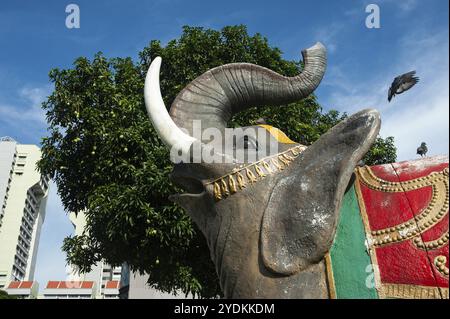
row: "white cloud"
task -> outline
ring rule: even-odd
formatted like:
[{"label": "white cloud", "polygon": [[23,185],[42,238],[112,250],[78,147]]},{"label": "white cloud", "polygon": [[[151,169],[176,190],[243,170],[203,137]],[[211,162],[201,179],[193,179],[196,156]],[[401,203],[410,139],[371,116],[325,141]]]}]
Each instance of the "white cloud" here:
[{"label": "white cloud", "polygon": [[396,1],[396,3],[400,9],[401,10],[404,12],[409,12],[416,8],[418,4],[418,1],[416,0],[403,0],[401,1]]},{"label": "white cloud", "polygon": [[405,52],[400,59],[409,59],[408,64],[417,66],[417,74],[420,78],[420,82],[410,91],[396,97],[389,109],[385,109],[386,118],[382,133],[395,136],[397,141],[399,158],[404,159],[414,158],[416,149],[422,141],[427,142],[430,151],[428,155],[448,154],[449,148],[449,87],[448,34],[443,33],[431,36],[417,35],[404,39],[402,43]]},{"label": "white cloud", "polygon": [[18,104],[14,105],[3,103],[0,104],[0,117],[3,121],[12,123],[18,121],[28,125],[32,122],[35,124],[41,125],[46,123],[45,118],[45,113],[41,108],[41,104],[50,93],[50,86],[44,86],[46,87],[23,88],[18,91]]},{"label": "white cloud", "polygon": [[326,47],[329,54],[333,54],[337,49],[338,48],[337,39],[344,26],[342,23],[334,22],[326,26],[320,27],[320,28],[316,30],[314,37],[315,41],[319,41],[323,43]]},{"label": "white cloud", "polygon": [[[398,150],[398,154],[399,160],[403,160],[417,158],[416,149],[423,140],[428,144],[429,151],[428,155],[448,154],[449,115],[448,98],[441,96],[430,97],[419,97],[418,99],[410,98],[411,102],[407,109],[402,108],[395,112],[390,116],[386,116],[383,122],[383,127],[381,133],[385,136],[394,136]],[[448,97],[448,85],[446,92]],[[445,91],[445,88],[441,87]]]},{"label": "white cloud", "polygon": [[[380,6],[381,9],[383,10],[384,5],[392,5],[396,7],[394,8],[397,8],[399,13],[403,15],[408,13],[415,9],[418,5],[418,1],[416,0],[376,0],[378,1],[370,0],[364,0],[364,4],[367,5],[371,3],[374,3]],[[353,11],[349,11],[350,14]]]},{"label": "white cloud", "polygon": [[[331,66],[323,85],[332,86],[333,92],[326,99],[324,104],[351,113],[366,107],[373,107],[379,109],[382,115],[382,136],[394,136],[398,152],[398,160],[406,160],[416,158],[416,149],[423,140],[429,145],[429,155],[448,154],[449,146],[449,70],[448,31],[431,35],[423,30],[400,40],[401,48],[398,54],[392,58],[392,66],[389,65],[372,78],[368,77],[364,83],[357,82],[342,71],[339,65]],[[391,103],[387,103],[387,92],[393,76],[407,72],[412,70],[412,66],[417,70],[417,74],[420,78],[420,82],[409,91],[395,97]]]}]

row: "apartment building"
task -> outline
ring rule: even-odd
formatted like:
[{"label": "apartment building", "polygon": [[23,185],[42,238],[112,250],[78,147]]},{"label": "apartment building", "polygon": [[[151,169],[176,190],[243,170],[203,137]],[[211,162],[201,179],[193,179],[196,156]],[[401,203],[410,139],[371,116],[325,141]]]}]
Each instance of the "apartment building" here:
[{"label": "apartment building", "polygon": [[41,150],[36,145],[23,145],[8,137],[1,137],[0,142],[0,270],[0,289],[5,289],[8,282],[15,281],[33,281],[41,228],[45,218],[45,213],[49,179],[37,172],[36,165],[41,156]]},{"label": "apartment building", "polygon": [[[91,271],[87,273],[80,273],[76,268],[72,266],[70,271],[69,278],[75,281],[91,281],[96,283],[96,298],[100,299],[104,298],[113,299],[119,299],[119,286],[120,284],[122,267],[114,267],[104,262],[100,262],[92,267]],[[77,214],[70,213],[69,218],[73,225],[75,235],[81,235],[86,225],[85,213],[81,212]]]}]

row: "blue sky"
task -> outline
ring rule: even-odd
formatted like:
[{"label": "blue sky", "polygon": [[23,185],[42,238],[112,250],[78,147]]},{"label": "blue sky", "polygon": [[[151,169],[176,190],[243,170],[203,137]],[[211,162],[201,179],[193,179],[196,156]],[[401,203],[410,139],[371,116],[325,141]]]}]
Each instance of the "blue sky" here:
[{"label": "blue sky", "polygon": [[[422,140],[428,142],[430,155],[448,154],[449,112],[449,31],[448,0],[396,0],[286,1],[203,1],[163,0],[147,1],[129,0],[89,1],[73,0],[81,9],[81,29],[67,29],[65,8],[71,1],[23,1],[1,0],[0,12],[0,136],[8,135],[23,143],[39,143],[46,130],[45,117],[39,106],[52,89],[47,77],[49,70],[55,67],[67,69],[78,56],[92,57],[99,50],[109,57],[130,56],[136,59],[139,51],[152,39],[159,39],[164,43],[179,36],[183,25],[200,26],[218,29],[226,25],[246,24],[250,34],[258,32],[267,37],[272,45],[279,47],[287,59],[299,59],[301,50],[319,41],[324,43],[329,53],[328,70],[322,83],[316,92],[320,103],[326,109],[333,108],[351,113],[366,107],[377,107],[382,113],[382,136],[395,136],[400,161],[416,158],[415,149]],[[72,232],[72,227],[63,210],[54,186],[50,195],[47,216],[42,233],[36,276],[42,286],[48,279],[65,279],[65,260],[60,248],[63,238]],[[422,81],[405,94],[395,97],[392,103],[387,104],[387,90],[394,76],[415,69]],[[380,6],[381,29],[369,29],[365,27],[365,6],[371,2]]]}]

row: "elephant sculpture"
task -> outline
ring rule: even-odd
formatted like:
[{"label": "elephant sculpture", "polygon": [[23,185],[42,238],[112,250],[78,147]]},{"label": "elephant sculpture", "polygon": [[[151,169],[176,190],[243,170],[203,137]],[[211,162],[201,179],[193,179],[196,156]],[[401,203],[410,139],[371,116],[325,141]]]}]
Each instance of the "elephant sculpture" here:
[{"label": "elephant sculpture", "polygon": [[[239,63],[228,64],[211,69],[194,80],[179,93],[168,112],[164,104],[159,87],[159,73],[161,62],[159,57],[152,62],[146,77],[144,95],[148,114],[158,134],[174,155],[184,154],[181,160],[176,161],[172,176],[173,181],[184,189],[186,193],[173,195],[171,199],[180,204],[190,215],[206,238],[224,295],[228,298],[320,298],[347,297],[336,281],[343,278],[344,285],[351,285],[351,278],[347,281],[339,271],[333,272],[339,262],[331,266],[332,257],[344,253],[346,227],[340,227],[344,208],[353,200],[355,184],[367,175],[355,168],[374,142],[380,130],[381,120],[377,110],[366,109],[350,116],[331,129],[314,143],[307,147],[294,142],[277,129],[267,125],[242,128],[251,133],[237,137],[232,147],[224,150],[219,146],[226,141],[206,135],[195,136],[195,121],[200,121],[202,128],[213,128],[224,136],[228,122],[234,114],[252,106],[263,105],[281,105],[300,100],[312,93],[320,83],[326,68],[326,50],[321,43],[303,51],[304,68],[297,77],[284,77],[268,69],[253,64]],[[200,150],[200,154],[212,154],[215,159],[213,163],[194,157],[194,149]],[[368,256],[363,237],[360,243],[362,251]],[[236,153],[244,154],[244,161],[237,160]],[[443,295],[436,284],[432,289],[437,289],[436,297]],[[276,152],[267,154],[268,146],[276,148]],[[391,296],[379,293],[376,297]],[[380,271],[373,271],[378,279]],[[252,134],[262,130],[263,134]]]}]

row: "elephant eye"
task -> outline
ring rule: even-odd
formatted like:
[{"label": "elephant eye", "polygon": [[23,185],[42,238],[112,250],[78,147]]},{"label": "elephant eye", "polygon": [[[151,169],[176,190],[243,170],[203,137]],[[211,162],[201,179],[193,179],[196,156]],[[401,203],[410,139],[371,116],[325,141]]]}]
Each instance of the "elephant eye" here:
[{"label": "elephant eye", "polygon": [[254,138],[250,137],[247,135],[244,136],[244,141],[243,146],[244,144],[244,149],[253,149],[258,150],[258,142]]},{"label": "elephant eye", "polygon": [[245,135],[242,137],[234,137],[233,140],[233,148],[234,150],[239,149],[253,149],[257,151],[258,149],[258,144],[257,140],[253,137],[251,136]]}]

